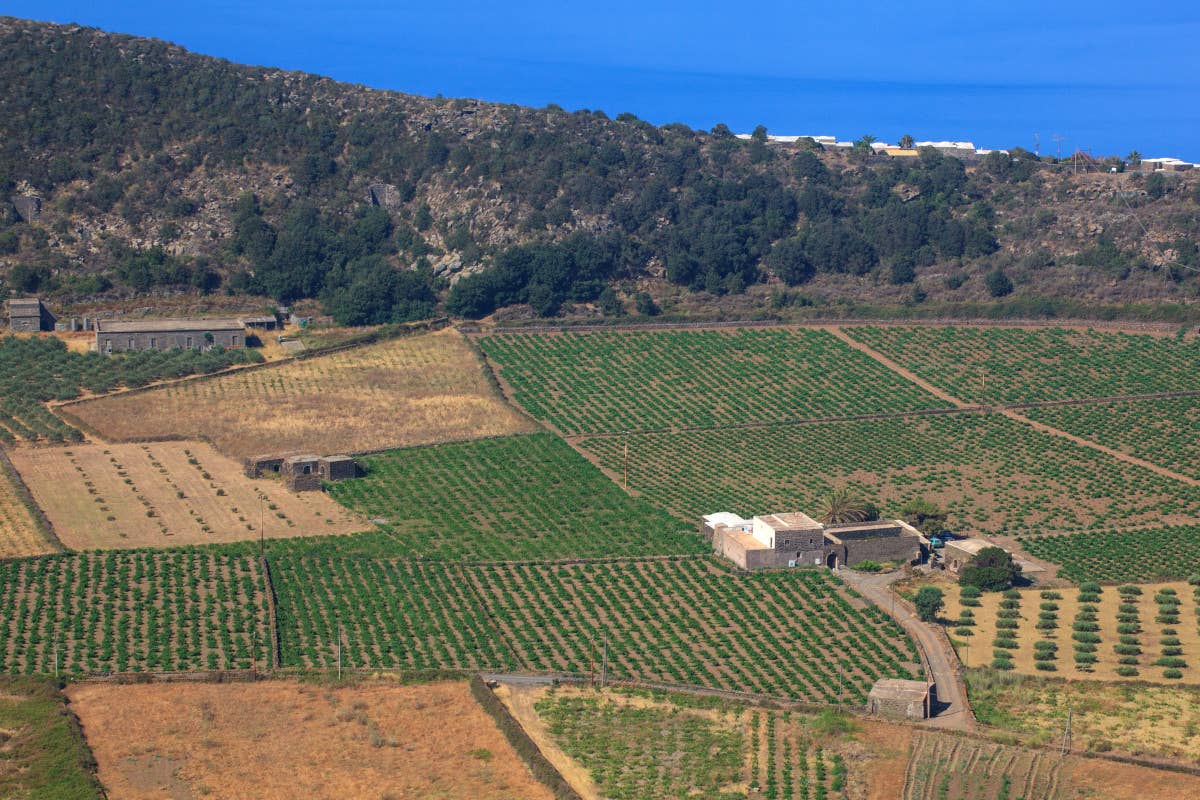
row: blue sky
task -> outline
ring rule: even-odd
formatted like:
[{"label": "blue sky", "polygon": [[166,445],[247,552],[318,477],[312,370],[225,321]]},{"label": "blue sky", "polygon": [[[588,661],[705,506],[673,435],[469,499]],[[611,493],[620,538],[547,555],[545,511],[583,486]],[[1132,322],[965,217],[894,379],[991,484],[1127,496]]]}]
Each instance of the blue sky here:
[{"label": "blue sky", "polygon": [[1200,4],[1154,0],[1138,3],[950,2],[871,4],[780,2],[565,2],[340,2],[83,3],[42,0],[35,2],[0,2],[1,13],[168,39],[199,52],[248,63],[311,71],[380,88],[531,104],[632,112],[657,124],[678,120],[703,129],[722,121],[741,131],[762,123],[777,133],[827,133],[850,139],[866,133],[893,140],[906,132],[921,138],[972,139],[982,146],[1032,146],[1039,133],[1043,152],[1054,152],[1053,134],[1061,134],[1064,153],[1079,147],[1098,153],[1169,155],[1200,160]]}]

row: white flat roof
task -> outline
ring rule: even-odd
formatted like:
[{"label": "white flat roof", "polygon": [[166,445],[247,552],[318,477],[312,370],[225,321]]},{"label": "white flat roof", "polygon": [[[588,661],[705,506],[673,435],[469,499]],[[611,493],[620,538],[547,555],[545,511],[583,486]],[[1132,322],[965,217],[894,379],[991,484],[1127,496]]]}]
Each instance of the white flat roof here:
[{"label": "white flat roof", "polygon": [[740,527],[749,523],[749,521],[742,518],[738,515],[731,512],[718,512],[702,516],[704,522],[713,528],[719,525],[724,525],[731,528]]},{"label": "white flat roof", "polygon": [[775,531],[784,530],[807,529],[824,529],[820,523],[801,512],[783,512],[769,515],[756,516],[754,521],[760,521],[765,525]]}]

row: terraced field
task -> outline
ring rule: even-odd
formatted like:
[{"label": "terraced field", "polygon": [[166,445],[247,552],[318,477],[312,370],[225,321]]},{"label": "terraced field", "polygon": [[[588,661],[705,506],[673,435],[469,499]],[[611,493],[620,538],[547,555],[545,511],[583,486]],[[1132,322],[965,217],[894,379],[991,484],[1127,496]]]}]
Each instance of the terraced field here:
[{"label": "terraced field", "polygon": [[1091,330],[1083,331],[1058,328],[1020,329],[1013,328],[902,326],[857,326],[844,329],[849,335],[897,362],[924,379],[964,401],[1010,403],[1200,390],[1200,339],[1188,339]]},{"label": "terraced field", "polygon": [[330,491],[337,500],[366,517],[383,521],[392,538],[392,554],[451,560],[489,561],[700,553],[708,549],[692,528],[640,499],[629,496],[559,438],[548,434],[520,436],[392,451],[362,460],[367,476],[331,485]]},{"label": "terraced field", "polygon": [[1185,525],[1145,530],[1107,530],[1096,533],[1030,537],[1021,538],[1022,546],[1034,556],[1061,565],[1062,576],[1075,581],[1092,580],[1109,583],[1126,582],[1150,582],[1190,578],[1200,567],[1200,525]]},{"label": "terraced field", "polygon": [[1069,796],[1063,780],[1063,760],[1045,751],[1014,747],[928,732],[916,735],[902,800],[939,800],[943,798],[957,798],[963,800],[1007,800],[1012,797],[1027,800],[1055,800]]},{"label": "terraced field", "polygon": [[468,667],[516,668],[587,673],[598,655],[603,630],[609,634],[610,676],[751,691],[823,702],[865,703],[866,691],[879,676],[907,676],[918,660],[904,633],[877,609],[852,598],[839,581],[820,571],[734,577],[708,559],[615,563],[473,567],[351,559],[308,559],[281,557],[270,559],[278,600],[284,664],[335,666],[338,625],[344,632],[343,659],[349,666]]},{"label": "terraced field", "polygon": [[1200,428],[1200,397],[1181,398],[1035,408],[1022,410],[1023,414],[1036,421],[1167,468],[1179,474],[1200,479],[1200,439],[1196,436]]},{"label": "terraced field", "polygon": [[530,431],[533,425],[501,400],[485,379],[479,360],[459,333],[449,328],[439,332],[406,337],[252,371],[174,385],[143,393],[104,398],[70,406],[70,412],[109,439],[208,438],[225,454],[238,457],[300,449],[322,454],[363,451]]},{"label": "terraced field", "polygon": [[848,486],[875,500],[886,513],[913,498],[926,497],[949,509],[951,527],[990,534],[1009,533],[1029,538],[1057,532],[1190,524],[1200,513],[1200,488],[1188,486],[1066,440],[1040,432],[1001,415],[969,413],[931,417],[774,426],[747,430],[721,430],[586,438],[579,444],[612,470],[621,472],[627,442],[630,488],[682,518],[690,520],[719,509],[749,515],[768,509],[812,509],[833,487]]},{"label": "terraced field", "polygon": [[82,555],[64,555],[0,562],[0,671],[49,674],[57,670],[68,675],[132,671],[246,668],[267,663],[269,648],[268,606],[258,562],[253,558],[182,552],[125,551]]},{"label": "terraced field", "polygon": [[777,328],[736,330],[492,335],[481,338],[479,343],[526,410],[566,434],[720,426],[946,407],[948,405],[822,330]]}]

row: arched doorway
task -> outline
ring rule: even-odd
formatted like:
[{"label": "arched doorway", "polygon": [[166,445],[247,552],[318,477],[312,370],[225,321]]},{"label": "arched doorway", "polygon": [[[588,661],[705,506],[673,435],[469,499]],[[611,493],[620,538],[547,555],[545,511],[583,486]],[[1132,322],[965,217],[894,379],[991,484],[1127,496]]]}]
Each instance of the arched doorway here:
[{"label": "arched doorway", "polygon": [[826,563],[828,568],[836,571],[838,566],[838,555],[835,551],[831,553],[829,553],[826,559]]}]

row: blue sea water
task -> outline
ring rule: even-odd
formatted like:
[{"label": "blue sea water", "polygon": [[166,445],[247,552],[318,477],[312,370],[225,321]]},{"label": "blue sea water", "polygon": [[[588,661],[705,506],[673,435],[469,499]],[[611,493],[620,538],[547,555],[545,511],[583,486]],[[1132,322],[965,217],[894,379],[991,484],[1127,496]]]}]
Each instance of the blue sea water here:
[{"label": "blue sea water", "polygon": [[[748,132],[761,123],[773,134],[828,134],[847,141],[868,134],[893,143],[906,133],[919,140],[966,140],[987,148],[1038,147],[1043,155],[1069,154],[1079,149],[1101,156],[1140,152],[1143,157],[1169,156],[1200,162],[1200,84],[1137,86],[1025,84],[913,83],[691,74],[607,68],[602,71],[570,65],[549,69],[541,65],[514,67],[510,62],[503,70],[471,74],[442,71],[433,81],[411,73],[409,91],[470,97],[538,106],[553,102],[570,110],[580,108],[601,109],[612,116],[625,110],[656,124],[678,121],[705,130],[722,121],[736,132]],[[381,75],[371,81],[401,86]]]}]

